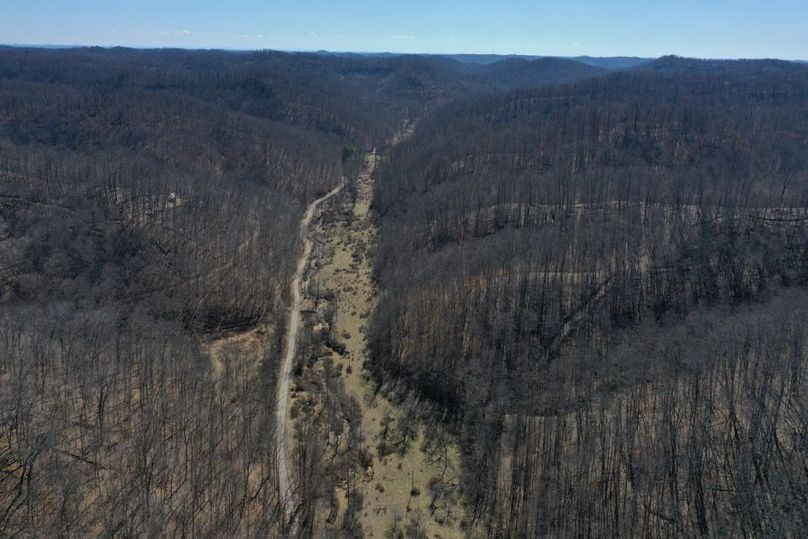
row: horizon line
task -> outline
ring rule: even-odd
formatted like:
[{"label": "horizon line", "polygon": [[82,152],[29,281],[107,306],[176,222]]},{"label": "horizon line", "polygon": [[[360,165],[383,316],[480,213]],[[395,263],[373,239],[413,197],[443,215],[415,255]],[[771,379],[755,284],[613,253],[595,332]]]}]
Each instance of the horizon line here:
[{"label": "horizon line", "polygon": [[646,56],[634,54],[598,55],[589,53],[571,56],[565,55],[522,53],[476,52],[420,52],[398,51],[370,51],[350,50],[306,49],[207,47],[153,46],[80,44],[32,43],[0,43],[0,47],[12,48],[55,49],[84,49],[97,48],[109,50],[113,49],[150,50],[180,50],[192,52],[218,51],[229,52],[261,52],[268,51],[286,53],[379,55],[412,56],[478,56],[556,58],[592,58],[596,59],[621,58],[653,60],[670,56],[688,59],[703,60],[724,60],[728,61],[757,60],[776,60],[808,64],[808,60],[799,58],[785,58],[768,56],[750,57],[727,57],[689,56],[672,53],[668,53],[657,56]]}]

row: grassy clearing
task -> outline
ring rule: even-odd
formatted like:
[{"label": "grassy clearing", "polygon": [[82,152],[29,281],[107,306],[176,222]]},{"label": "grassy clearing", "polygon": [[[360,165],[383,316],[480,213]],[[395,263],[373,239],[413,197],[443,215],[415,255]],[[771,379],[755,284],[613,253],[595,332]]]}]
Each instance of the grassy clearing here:
[{"label": "grassy clearing", "polygon": [[257,368],[265,352],[268,340],[267,329],[262,326],[248,331],[229,335],[212,341],[207,344],[207,349],[211,362],[211,366],[215,378],[220,379],[229,369],[232,358],[241,358],[253,364],[252,368]]}]

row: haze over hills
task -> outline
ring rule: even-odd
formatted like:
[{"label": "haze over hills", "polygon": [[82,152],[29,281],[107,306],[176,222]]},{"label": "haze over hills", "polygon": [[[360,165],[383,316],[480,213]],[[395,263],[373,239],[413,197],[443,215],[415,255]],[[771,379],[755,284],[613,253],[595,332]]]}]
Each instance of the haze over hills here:
[{"label": "haze over hills", "polygon": [[[434,56],[449,58],[465,64],[491,64],[510,59],[536,60],[541,59],[559,59],[572,60],[596,67],[609,70],[627,69],[645,64],[653,61],[655,57],[627,56],[593,56],[589,55],[569,56],[536,55],[515,53],[509,54],[457,53],[421,53],[389,52],[335,51],[322,49],[311,50],[275,49],[278,52],[312,54],[327,56],[359,56],[380,58],[412,55],[425,57]],[[26,44],[2,43],[0,48],[16,48],[71,49],[82,48],[75,45],[45,44]],[[209,48],[191,49],[178,47],[187,50],[216,50],[247,53],[270,49],[230,48],[226,49]],[[113,49],[118,48],[131,48],[137,50],[146,50],[151,47],[110,47],[96,46],[95,48]],[[799,63],[808,63],[808,60],[792,58],[783,60]],[[722,58],[722,60],[740,60],[745,58]]]},{"label": "haze over hills", "polygon": [[[651,58],[627,57],[604,57],[579,56],[575,57],[560,57],[560,58],[573,60],[596,67],[607,69],[624,69],[634,67],[649,62]],[[559,58],[557,57],[523,55],[515,54],[511,55],[481,54],[453,54],[451,55],[444,55],[464,63],[489,64],[498,62],[509,59],[515,59],[534,60],[546,58]]]},{"label": "haze over hills", "polygon": [[0,536],[175,535],[203,536],[582,537],[799,536],[808,525],[808,289],[808,64],[776,60],[399,54],[112,48],[0,47]]}]

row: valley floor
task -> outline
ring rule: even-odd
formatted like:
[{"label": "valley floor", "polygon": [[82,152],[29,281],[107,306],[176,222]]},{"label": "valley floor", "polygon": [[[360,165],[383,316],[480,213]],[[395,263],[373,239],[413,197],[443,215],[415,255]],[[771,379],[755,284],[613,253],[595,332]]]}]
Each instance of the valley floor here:
[{"label": "valley floor", "polygon": [[[403,405],[392,402],[380,389],[364,366],[368,359],[367,336],[368,319],[373,308],[375,291],[371,268],[371,256],[375,230],[370,214],[375,169],[380,157],[374,152],[367,155],[364,167],[358,179],[356,199],[352,204],[340,196],[330,203],[312,229],[315,251],[308,280],[316,285],[319,297],[305,299],[310,309],[321,310],[322,297],[328,297],[335,312],[331,335],[344,344],[344,350],[329,350],[334,369],[328,371],[340,374],[347,397],[358,403],[361,415],[361,437],[369,465],[354,478],[350,487],[360,494],[363,506],[357,516],[364,537],[398,536],[399,532],[418,537],[460,537],[463,513],[459,502],[458,459],[455,446],[445,441],[437,445],[432,438],[425,440],[425,428],[414,410],[416,404]],[[304,380],[292,387],[290,397],[293,422],[310,421],[314,414],[299,413],[316,397]],[[336,495],[338,515],[329,525],[340,528],[348,507],[347,485],[338,485]],[[316,368],[301,377],[310,379]]]}]

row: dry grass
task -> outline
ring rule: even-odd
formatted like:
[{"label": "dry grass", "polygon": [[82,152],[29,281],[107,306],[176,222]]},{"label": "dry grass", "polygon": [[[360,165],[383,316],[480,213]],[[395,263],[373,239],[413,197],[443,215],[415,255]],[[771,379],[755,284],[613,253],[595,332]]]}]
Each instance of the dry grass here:
[{"label": "dry grass", "polygon": [[[399,411],[394,404],[377,392],[375,386],[363,365],[367,357],[367,317],[372,308],[373,287],[368,248],[372,244],[374,231],[369,216],[372,187],[372,176],[364,173],[359,179],[359,193],[353,209],[354,219],[349,223],[339,222],[319,232],[327,238],[325,251],[331,253],[330,259],[324,261],[318,275],[321,286],[335,293],[337,313],[334,334],[343,335],[346,348],[345,354],[335,356],[336,364],[341,365],[346,392],[360,403],[362,411],[362,426],[367,446],[374,448],[371,468],[367,472],[361,487],[364,501],[361,519],[362,528],[367,537],[382,537],[395,526],[402,530],[411,521],[418,520],[428,537],[461,537],[460,520],[462,513],[459,507],[432,515],[431,506],[430,479],[443,473],[443,464],[433,463],[422,449],[423,434],[420,426],[416,437],[404,454],[394,453],[381,458],[375,450],[386,418],[396,417]],[[449,451],[450,468],[456,470],[457,454],[455,449]],[[339,506],[342,511],[346,505],[343,494],[338,493]]]},{"label": "dry grass", "polygon": [[248,331],[225,336],[207,343],[207,349],[211,362],[211,367],[215,378],[221,378],[230,367],[228,358],[240,358],[249,362],[254,362],[253,367],[257,368],[266,349],[268,340],[266,328],[258,327]]}]

